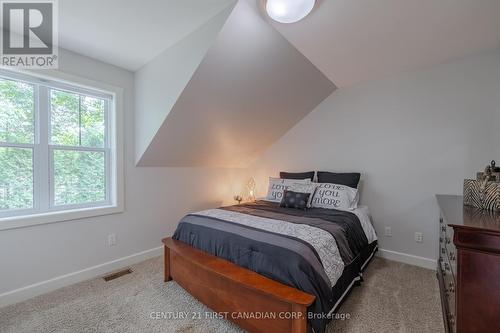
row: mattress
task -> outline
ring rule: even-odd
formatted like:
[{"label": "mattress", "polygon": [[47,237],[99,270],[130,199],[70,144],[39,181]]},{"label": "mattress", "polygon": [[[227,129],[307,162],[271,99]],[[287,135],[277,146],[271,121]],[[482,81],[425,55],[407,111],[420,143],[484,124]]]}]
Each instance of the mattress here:
[{"label": "mattress", "polygon": [[172,238],[216,256],[220,257],[272,279],[316,296],[316,300],[308,310],[309,324],[314,332],[323,333],[331,316],[355,281],[361,280],[361,272],[376,248],[377,238],[370,219],[368,209],[364,207],[351,211],[315,208],[306,211],[280,207],[279,204],[265,201],[211,209],[187,215],[180,222]]}]

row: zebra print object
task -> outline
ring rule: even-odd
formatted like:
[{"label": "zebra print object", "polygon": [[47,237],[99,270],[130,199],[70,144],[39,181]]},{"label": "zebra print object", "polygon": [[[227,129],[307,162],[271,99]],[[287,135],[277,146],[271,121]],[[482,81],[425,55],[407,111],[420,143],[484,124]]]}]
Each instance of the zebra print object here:
[{"label": "zebra print object", "polygon": [[500,225],[500,215],[497,211],[481,209],[477,209],[476,207],[470,206],[464,206],[464,212],[463,216],[465,225],[469,225],[475,223],[482,225],[487,225],[492,223],[492,221],[496,221],[497,224]]},{"label": "zebra print object", "polygon": [[464,205],[472,206],[487,210],[500,211],[500,182],[495,182],[480,180],[475,180],[465,179],[464,182]]}]

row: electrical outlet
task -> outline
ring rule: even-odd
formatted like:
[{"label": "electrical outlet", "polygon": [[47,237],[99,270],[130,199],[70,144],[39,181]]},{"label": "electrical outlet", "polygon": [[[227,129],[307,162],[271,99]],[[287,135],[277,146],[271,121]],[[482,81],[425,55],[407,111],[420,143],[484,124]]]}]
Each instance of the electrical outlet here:
[{"label": "electrical outlet", "polygon": [[390,237],[392,237],[392,231],[391,227],[387,226],[385,228],[385,236]]},{"label": "electrical outlet", "polygon": [[415,232],[415,241],[419,243],[422,243],[423,241],[423,234],[420,232]]},{"label": "electrical outlet", "polygon": [[108,237],[108,246],[115,246],[116,244],[116,234],[112,233],[114,234],[109,234]]}]

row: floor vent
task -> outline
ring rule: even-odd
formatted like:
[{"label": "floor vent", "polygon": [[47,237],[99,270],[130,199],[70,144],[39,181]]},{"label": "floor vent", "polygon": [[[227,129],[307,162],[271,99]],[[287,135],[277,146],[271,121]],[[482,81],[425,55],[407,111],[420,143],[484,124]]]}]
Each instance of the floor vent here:
[{"label": "floor vent", "polygon": [[128,268],[108,275],[103,277],[104,280],[108,282],[109,281],[113,280],[125,275],[129,274],[133,272],[130,268]]}]

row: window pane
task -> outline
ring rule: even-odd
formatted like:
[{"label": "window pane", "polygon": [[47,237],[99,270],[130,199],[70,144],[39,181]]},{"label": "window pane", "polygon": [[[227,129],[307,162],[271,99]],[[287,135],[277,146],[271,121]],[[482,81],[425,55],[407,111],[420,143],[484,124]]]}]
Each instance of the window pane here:
[{"label": "window pane", "polygon": [[105,156],[104,152],[73,151],[67,150],[54,150],[54,205],[80,204],[104,201],[106,197],[105,164]]},{"label": "window pane", "polygon": [[34,139],[34,86],[25,83],[8,80],[0,79],[0,141],[12,143],[33,143]]},{"label": "window pane", "polygon": [[105,129],[105,104],[104,100],[86,96],[81,96],[81,145],[87,147],[104,147]]},{"label": "window pane", "polygon": [[80,146],[80,138],[79,125],[80,121],[79,116],[79,95],[67,92],[55,90],[51,90],[51,142],[56,145],[75,146]]},{"label": "window pane", "polygon": [[26,148],[14,148],[0,147],[0,210],[19,209],[33,208],[33,153],[32,149]]}]

